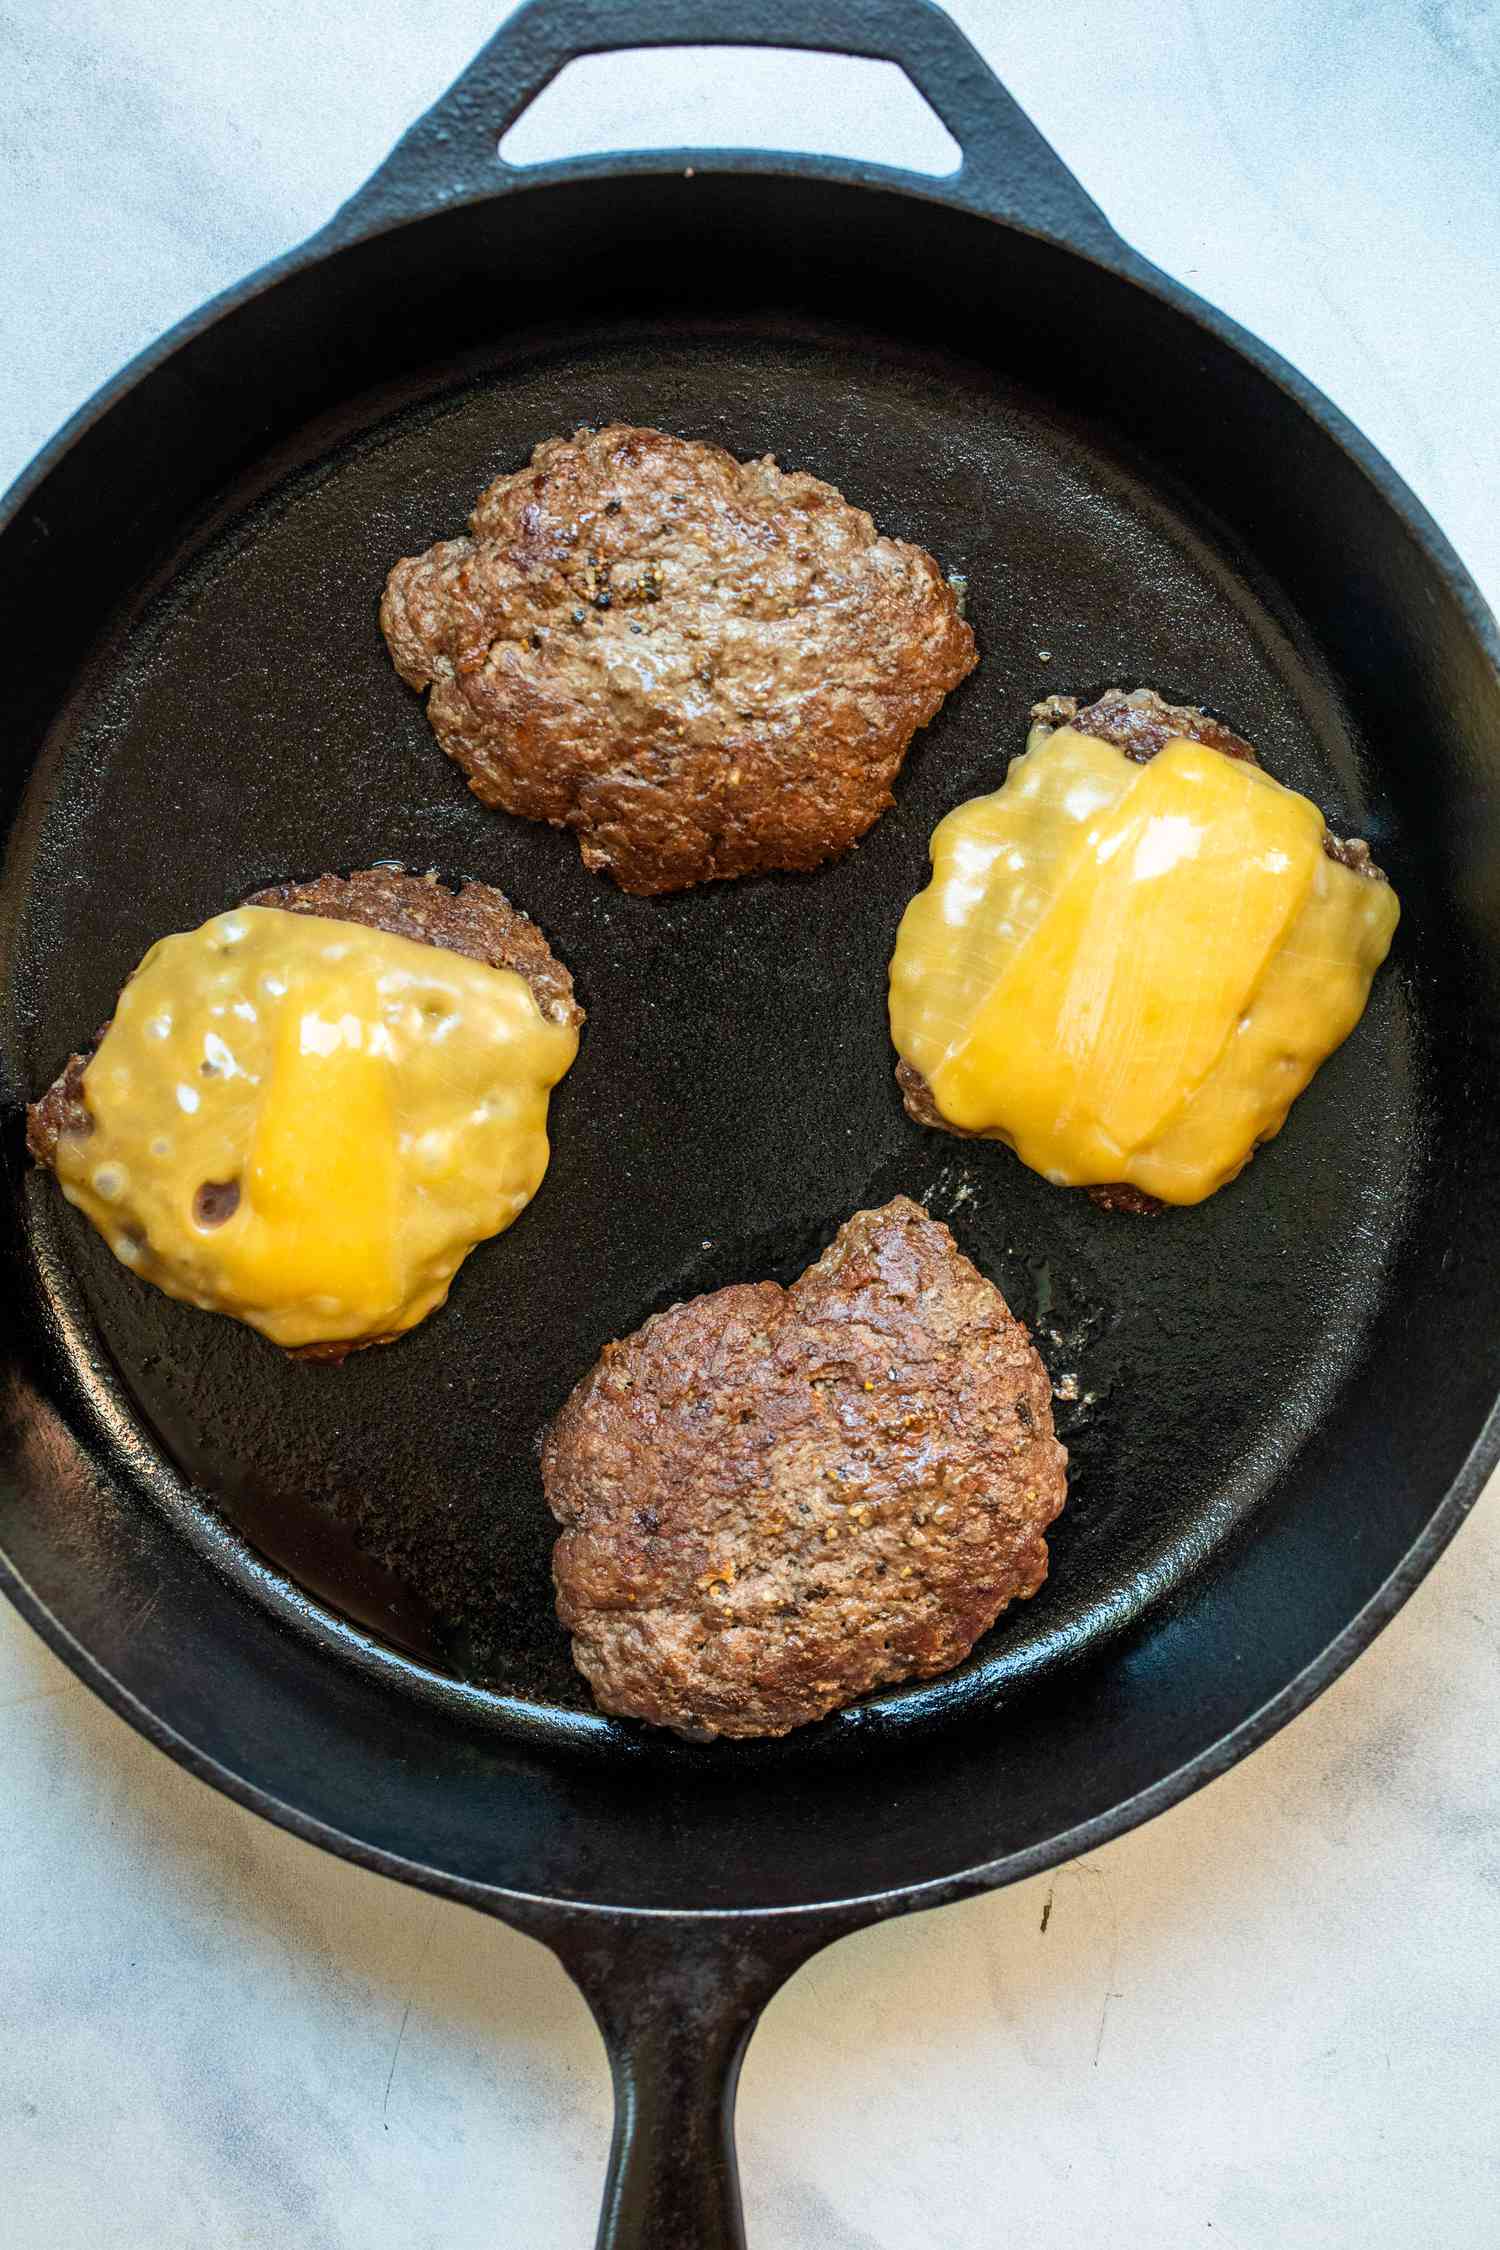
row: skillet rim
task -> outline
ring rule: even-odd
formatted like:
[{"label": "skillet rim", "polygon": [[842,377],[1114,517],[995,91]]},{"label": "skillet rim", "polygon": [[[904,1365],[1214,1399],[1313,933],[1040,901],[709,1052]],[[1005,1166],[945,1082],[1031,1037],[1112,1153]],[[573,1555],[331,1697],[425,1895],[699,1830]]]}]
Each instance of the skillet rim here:
[{"label": "skillet rim", "polygon": [[[1013,1853],[915,1883],[774,1907],[645,1908],[485,1884],[384,1850],[331,1826],[221,1765],[116,1681],[0,1555],[0,1589],[71,1671],[142,1736],[198,1778],[276,1825],[342,1858],[523,1925],[550,1909],[573,1917],[705,1925],[846,1923],[930,1907],[1029,1877],[1112,1839],[1181,1801],[1235,1765],[1315,1700],[1371,1643],[1431,1569],[1477,1501],[1500,1458],[1499,1395],[1421,1532],[1385,1581],[1317,1657],[1236,1726],[1171,1772],[1102,1813]],[[1031,237],[1133,285],[1223,343],[1316,425],[1350,460],[1445,587],[1500,686],[1500,626],[1444,532],[1382,454],[1332,402],[1273,348],[1114,238],[1085,245],[1054,229],[976,208],[953,180],[775,152],[685,150],[584,157],[512,173],[499,166],[492,186],[439,207],[362,215],[363,188],[320,231],[197,307],[129,361],[82,404],[0,497],[0,539],[77,443],[147,378],[218,321],[300,273],[410,226],[423,226],[451,209],[576,182],[610,186],[624,174],[681,181],[688,161],[700,176],[786,179],[924,202]],[[308,1595],[299,1597],[307,1612],[340,1627],[346,1622]]]},{"label": "skillet rim", "polygon": [[435,223],[452,211],[572,183],[609,186],[623,176],[683,181],[686,176],[770,178],[931,203],[965,218],[1030,237],[1145,291],[1228,346],[1322,429],[1376,488],[1453,596],[1500,679],[1500,622],[1442,528],[1388,460],[1336,404],[1276,349],[1117,238],[1108,249],[1089,247],[1053,229],[979,209],[948,181],[881,166],[854,167],[838,159],[788,156],[762,151],[708,151],[691,148],[570,159],[511,174],[499,166],[492,191],[456,198],[439,208],[358,218],[368,182],[324,226],[295,246],[206,300],[138,352],[82,402],[0,495],[0,539],[9,531],[24,506],[76,443],[141,381],[221,319],[303,271],[412,227]]}]

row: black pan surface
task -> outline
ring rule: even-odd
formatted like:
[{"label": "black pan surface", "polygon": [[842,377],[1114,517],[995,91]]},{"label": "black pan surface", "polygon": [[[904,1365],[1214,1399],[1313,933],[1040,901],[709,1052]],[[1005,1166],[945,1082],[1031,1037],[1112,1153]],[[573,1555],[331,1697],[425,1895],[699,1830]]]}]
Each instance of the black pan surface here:
[{"label": "black pan surface", "polygon": [[[1043,1593],[1004,1616],[954,1680],[891,1689],[872,1706],[902,1728],[997,1698],[1168,1597],[1254,1511],[1357,1364],[1424,1175],[1421,1094],[1429,1005],[1404,938],[1363,1022],[1244,1178],[1202,1208],[1141,1223],[1050,1189],[1003,1151],[921,1131],[900,1110],[884,1013],[885,970],[901,909],[925,879],[928,833],[952,804],[997,784],[1039,694],[1142,682],[1222,708],[1279,777],[1317,799],[1337,832],[1366,835],[1404,892],[1409,862],[1341,682],[1316,665],[1317,630],[1194,501],[1112,433],[989,367],[885,334],[767,316],[544,332],[368,395],[239,482],[108,640],[48,742],[44,805],[9,879],[22,899],[17,949],[32,1007],[21,1067],[36,1090],[110,1008],[116,987],[156,934],[193,925],[261,884],[388,859],[497,883],[536,917],[575,976],[590,1016],[578,1064],[553,1101],[553,1166],[523,1221],[470,1259],[446,1309],[403,1343],[330,1368],[298,1366],[239,1326],[179,1306],[135,1281],[43,1177],[27,1183],[28,1217],[57,1320],[103,1344],[99,1380],[145,1454],[191,1484],[162,1481],[191,1537],[193,1508],[214,1509],[293,1581],[425,1668],[469,1684],[469,1708],[498,1728],[598,1746],[627,1731],[655,1757],[685,1753],[594,1712],[552,1611],[538,1433],[604,1343],[671,1301],[735,1280],[794,1277],[852,1211],[903,1191],[928,1204],[1034,1328],[1056,1382],[1073,1483]],[[480,487],[558,429],[615,419],[649,423],[813,470],[964,577],[982,665],[912,750],[894,809],[856,852],[824,874],[723,884],[667,900],[630,899],[584,870],[571,839],[481,809],[387,659],[374,614],[387,565],[460,527]],[[827,1721],[825,1736],[869,1727],[864,1714]]]}]

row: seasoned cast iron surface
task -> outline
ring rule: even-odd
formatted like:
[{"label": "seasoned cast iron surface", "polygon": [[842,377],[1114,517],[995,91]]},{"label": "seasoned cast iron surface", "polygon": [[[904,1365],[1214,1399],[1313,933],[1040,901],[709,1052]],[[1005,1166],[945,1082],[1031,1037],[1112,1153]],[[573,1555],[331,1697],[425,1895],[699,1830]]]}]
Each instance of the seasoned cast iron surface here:
[{"label": "seasoned cast iron surface", "polygon": [[[928,832],[953,803],[997,783],[1039,696],[1149,681],[1176,698],[1210,703],[1256,743],[1269,770],[1321,803],[1336,833],[1365,835],[1400,888],[1401,860],[1359,792],[1361,757],[1328,682],[1298,658],[1311,636],[1162,479],[979,370],[878,338],[760,324],[701,333],[660,327],[582,344],[561,336],[350,409],[192,541],[57,726],[22,935],[33,1092],[106,1017],[120,981],[155,936],[199,921],[260,885],[389,857],[496,884],[535,917],[574,976],[589,1018],[578,1063],[553,1099],[553,1167],[527,1214],[465,1265],[447,1308],[395,1348],[329,1368],[294,1365],[234,1323],[191,1312],[135,1282],[40,1175],[28,1182],[34,1241],[65,1318],[94,1326],[142,1438],[141,1475],[165,1454],[287,1574],[393,1643],[490,1688],[498,1724],[549,1708],[581,1735],[603,1733],[553,1616],[538,1433],[605,1342],[674,1300],[739,1280],[793,1280],[851,1212],[904,1192],[927,1204],[1033,1328],[1055,1378],[1073,1480],[1043,1592],[983,1640],[961,1675],[961,1699],[985,1696],[1082,1645],[1170,1587],[1255,1504],[1353,1360],[1406,1205],[1416,1041],[1398,948],[1362,1024],[1246,1176],[1202,1207],[1141,1226],[1049,1189],[999,1146],[954,1144],[903,1117],[884,1020],[885,969],[902,907],[925,879]],[[391,671],[375,618],[386,568],[460,522],[478,489],[548,434],[615,418],[657,425],[816,472],[965,579],[981,665],[911,750],[892,811],[845,862],[811,877],[764,877],[665,899],[632,899],[583,870],[570,837],[483,811],[432,739],[418,700]],[[917,1721],[954,1703],[942,1681],[882,1697]]]}]

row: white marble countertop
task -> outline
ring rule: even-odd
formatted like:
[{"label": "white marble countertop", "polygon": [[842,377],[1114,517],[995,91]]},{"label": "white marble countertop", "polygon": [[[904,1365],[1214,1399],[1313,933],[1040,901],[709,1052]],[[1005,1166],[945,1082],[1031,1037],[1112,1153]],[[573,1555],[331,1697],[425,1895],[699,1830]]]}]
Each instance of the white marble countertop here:
[{"label": "white marble countertop", "polygon": [[[1250,1762],[1149,1827],[1046,1879],[849,1940],[810,1966],[769,2010],[744,2072],[740,2139],[753,2241],[765,2250],[1068,2250],[1213,2243],[1230,2250],[1410,2250],[1482,2239],[1500,2204],[1493,2093],[1500,2043],[1500,1513],[1491,1494],[1432,1578],[1354,1671]],[[0,2238],[9,2250],[561,2250],[590,2241],[609,2125],[604,2056],[583,2007],[548,1954],[497,1925],[321,1856],[189,1780],[94,1701],[6,1609],[0,1615]],[[1408,477],[1500,607],[1500,6],[1489,0],[963,0],[953,11],[1129,240],[1278,345],[1341,404]],[[206,0],[0,0],[0,483],[112,369],[181,313],[318,224],[494,28],[497,0],[223,7]],[[742,139],[920,155],[922,127],[881,91],[770,60],[711,72],[680,56],[565,90],[526,128],[531,155],[624,140]]]}]

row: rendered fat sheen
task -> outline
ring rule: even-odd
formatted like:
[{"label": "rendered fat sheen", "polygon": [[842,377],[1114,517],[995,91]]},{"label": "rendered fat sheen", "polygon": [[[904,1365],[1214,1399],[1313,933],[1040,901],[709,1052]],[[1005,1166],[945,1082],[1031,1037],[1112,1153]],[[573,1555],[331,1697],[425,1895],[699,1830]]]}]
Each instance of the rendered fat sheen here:
[{"label": "rendered fat sheen", "polygon": [[1358,1020],[1400,914],[1393,890],[1326,857],[1319,809],[1246,762],[1179,738],[1141,766],[1112,744],[1061,727],[1015,760],[1000,791],[956,808],[932,836],[933,881],[904,915],[891,968],[890,1023],[899,1055],[926,1079],[939,1112],[957,1128],[1007,1140],[1027,1164],[1062,1186],[1126,1183],[1173,1204],[1197,1203],[1234,1176]]},{"label": "rendered fat sheen", "polygon": [[452,1276],[473,1244],[508,1227],[537,1190],[547,1168],[547,1096],[577,1053],[577,1030],[545,1019],[522,976],[370,927],[248,906],[155,944],[129,982],[82,1084],[94,1131],[59,1140],[55,1167],[66,1194],[90,1219],[124,1263],[174,1297],[242,1319],[285,1348],[394,1335],[414,1325],[445,1298]]}]

